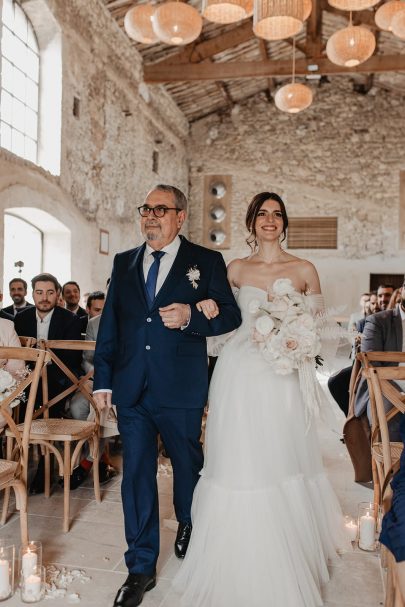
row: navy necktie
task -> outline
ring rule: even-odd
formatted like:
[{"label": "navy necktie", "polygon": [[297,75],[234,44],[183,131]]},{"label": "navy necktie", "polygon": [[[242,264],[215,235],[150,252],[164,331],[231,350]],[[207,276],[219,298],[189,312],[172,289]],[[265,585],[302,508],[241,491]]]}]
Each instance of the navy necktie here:
[{"label": "navy necktie", "polygon": [[166,252],[158,251],[154,251],[152,254],[154,260],[148,272],[147,279],[145,284],[149,302],[150,304],[154,301],[155,297],[156,287],[159,270],[160,265],[160,261],[163,256]]}]

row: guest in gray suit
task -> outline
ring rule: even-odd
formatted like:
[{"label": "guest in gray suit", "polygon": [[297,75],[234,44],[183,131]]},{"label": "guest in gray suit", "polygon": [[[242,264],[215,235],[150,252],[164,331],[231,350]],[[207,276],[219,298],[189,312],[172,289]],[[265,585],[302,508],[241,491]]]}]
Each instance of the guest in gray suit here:
[{"label": "guest in gray suit", "polygon": [[[405,351],[405,285],[401,290],[401,302],[393,309],[381,311],[366,318],[361,344],[361,352],[376,351],[396,351],[400,352]],[[355,404],[355,415],[359,418],[366,410],[371,425],[369,394],[366,379],[362,378],[357,393]],[[396,415],[389,423],[390,440],[396,441],[400,440],[399,428],[400,416]],[[391,407],[387,400],[386,405],[387,412]],[[396,363],[386,363],[386,365],[395,366]]]}]

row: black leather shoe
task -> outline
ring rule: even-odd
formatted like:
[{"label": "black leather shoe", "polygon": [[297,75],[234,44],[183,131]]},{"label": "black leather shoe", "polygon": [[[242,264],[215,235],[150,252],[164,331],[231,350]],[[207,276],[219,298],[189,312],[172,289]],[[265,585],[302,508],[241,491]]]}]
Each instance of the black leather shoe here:
[{"label": "black leather shoe", "polygon": [[[70,490],[74,490],[78,488],[87,479],[89,472],[80,465],[74,469],[70,478]],[[63,478],[62,480],[62,485],[63,483]]]},{"label": "black leather shoe", "polygon": [[179,523],[174,548],[175,553],[176,557],[182,559],[185,557],[191,536],[192,526],[191,521],[186,523]]},{"label": "black leather shoe", "polygon": [[116,469],[104,462],[99,462],[99,481],[101,485],[103,485],[107,483],[111,480],[116,477],[118,473]]},{"label": "black leather shoe", "polygon": [[42,455],[39,460],[37,469],[34,477],[30,485],[29,490],[30,495],[36,495],[44,493],[45,487],[45,463],[44,458]]},{"label": "black leather shoe", "polygon": [[156,586],[156,575],[149,576],[144,574],[132,574],[130,573],[122,587],[119,590],[116,596],[113,607],[137,607],[143,600],[144,593],[152,589]]}]

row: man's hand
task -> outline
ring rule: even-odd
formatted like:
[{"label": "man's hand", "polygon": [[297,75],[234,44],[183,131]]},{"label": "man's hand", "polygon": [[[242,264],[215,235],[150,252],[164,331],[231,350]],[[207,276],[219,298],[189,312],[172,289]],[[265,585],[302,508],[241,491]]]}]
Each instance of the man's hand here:
[{"label": "man's hand", "polygon": [[217,303],[212,299],[208,299],[200,301],[196,304],[197,310],[204,313],[205,317],[209,320],[216,317],[219,313],[219,309]]},{"label": "man's hand", "polygon": [[174,303],[165,307],[159,308],[159,313],[163,322],[164,326],[170,329],[177,329],[188,324],[190,317],[191,313],[190,306],[187,304]]},{"label": "man's hand", "polygon": [[107,406],[107,412],[112,406],[112,396],[111,392],[97,392],[93,394],[93,396],[97,407],[100,414]]}]

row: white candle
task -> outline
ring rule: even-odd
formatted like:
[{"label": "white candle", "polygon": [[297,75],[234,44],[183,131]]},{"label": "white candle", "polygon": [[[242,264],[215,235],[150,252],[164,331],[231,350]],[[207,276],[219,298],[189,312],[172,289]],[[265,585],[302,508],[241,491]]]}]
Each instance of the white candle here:
[{"label": "white candle", "polygon": [[41,600],[41,580],[40,576],[36,575],[30,575],[23,580],[22,596],[23,600],[32,602]]},{"label": "white candle", "polygon": [[0,599],[4,599],[8,597],[10,593],[9,572],[9,561],[4,559],[0,560]]},{"label": "white candle", "polygon": [[25,578],[29,576],[34,572],[37,565],[38,558],[37,553],[32,551],[28,549],[28,551],[23,554],[22,561],[22,573]]},{"label": "white candle", "polygon": [[352,521],[350,521],[345,525],[350,539],[350,541],[354,542],[356,540],[357,536],[357,524]]},{"label": "white candle", "polygon": [[359,534],[359,547],[363,549],[368,550],[373,549],[375,544],[375,521],[374,516],[370,515],[369,511],[367,511],[366,514],[360,517]]}]

